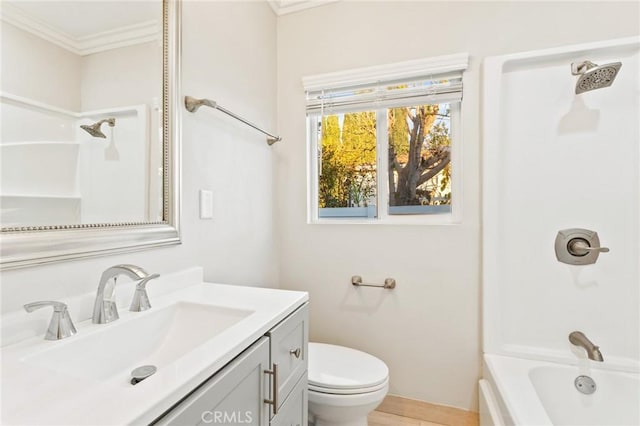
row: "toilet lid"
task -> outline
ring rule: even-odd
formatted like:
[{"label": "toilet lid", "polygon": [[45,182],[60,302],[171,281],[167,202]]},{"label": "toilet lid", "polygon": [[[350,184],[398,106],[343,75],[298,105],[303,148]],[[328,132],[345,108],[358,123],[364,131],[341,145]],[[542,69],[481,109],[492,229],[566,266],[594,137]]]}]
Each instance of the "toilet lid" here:
[{"label": "toilet lid", "polygon": [[311,388],[331,389],[340,390],[374,388],[388,380],[388,369],[385,363],[372,355],[353,349],[334,345],[309,342],[308,369],[308,382]]}]

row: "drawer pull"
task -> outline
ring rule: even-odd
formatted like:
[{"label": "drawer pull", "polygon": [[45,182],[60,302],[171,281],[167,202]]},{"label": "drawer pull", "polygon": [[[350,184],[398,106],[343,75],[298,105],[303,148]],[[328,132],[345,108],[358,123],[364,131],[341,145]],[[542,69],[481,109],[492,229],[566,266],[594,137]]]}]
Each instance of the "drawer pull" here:
[{"label": "drawer pull", "polygon": [[273,413],[275,416],[278,412],[278,386],[277,382],[278,372],[278,364],[273,362],[273,370],[264,370],[264,373],[272,376],[272,400],[264,399],[264,402],[273,406]]},{"label": "drawer pull", "polygon": [[293,349],[289,351],[290,354],[295,356],[296,358],[300,358],[301,353],[301,349],[300,348],[296,348],[294,351]]}]

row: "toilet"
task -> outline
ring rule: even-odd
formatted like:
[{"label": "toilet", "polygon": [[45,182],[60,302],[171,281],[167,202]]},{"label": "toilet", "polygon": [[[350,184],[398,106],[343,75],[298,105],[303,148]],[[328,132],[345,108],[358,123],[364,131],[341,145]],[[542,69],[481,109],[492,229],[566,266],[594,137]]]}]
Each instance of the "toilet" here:
[{"label": "toilet", "polygon": [[350,348],[334,345],[310,342],[308,349],[308,390],[309,424],[316,426],[367,426],[367,415],[372,411],[382,402],[388,391],[389,376],[386,364],[377,358],[367,353]]}]

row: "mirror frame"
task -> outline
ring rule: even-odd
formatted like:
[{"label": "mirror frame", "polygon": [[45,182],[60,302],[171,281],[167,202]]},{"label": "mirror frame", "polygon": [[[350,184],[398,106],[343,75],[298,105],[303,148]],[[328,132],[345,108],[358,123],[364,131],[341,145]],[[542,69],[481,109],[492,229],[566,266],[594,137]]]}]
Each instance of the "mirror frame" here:
[{"label": "mirror frame", "polygon": [[181,130],[181,110],[179,101],[181,60],[181,19],[180,0],[162,0],[163,11],[162,36],[163,50],[163,159],[163,222],[111,223],[67,225],[61,226],[39,226],[12,228],[3,228],[0,232],[0,269],[3,270],[75,259],[107,255],[133,251],[162,246],[180,244]]}]

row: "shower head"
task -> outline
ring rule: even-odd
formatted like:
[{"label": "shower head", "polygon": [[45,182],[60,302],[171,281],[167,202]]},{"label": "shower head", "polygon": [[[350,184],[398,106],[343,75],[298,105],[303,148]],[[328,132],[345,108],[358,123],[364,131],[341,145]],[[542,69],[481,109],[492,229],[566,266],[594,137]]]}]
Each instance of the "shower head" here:
[{"label": "shower head", "polygon": [[82,125],[79,127],[88,132],[92,137],[106,138],[106,135],[102,132],[100,128],[103,123],[107,122],[110,127],[115,127],[115,118],[107,118],[109,119],[104,119],[97,122],[91,125]]},{"label": "shower head", "polygon": [[572,63],[571,68],[572,74],[580,76],[576,84],[575,93],[579,94],[584,92],[601,88],[608,87],[612,84],[618,73],[621,67],[621,62],[617,62],[603,65],[598,65],[588,61],[584,61],[579,63]]}]

